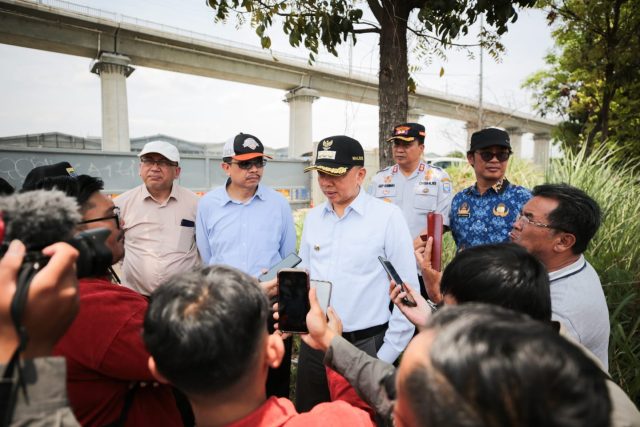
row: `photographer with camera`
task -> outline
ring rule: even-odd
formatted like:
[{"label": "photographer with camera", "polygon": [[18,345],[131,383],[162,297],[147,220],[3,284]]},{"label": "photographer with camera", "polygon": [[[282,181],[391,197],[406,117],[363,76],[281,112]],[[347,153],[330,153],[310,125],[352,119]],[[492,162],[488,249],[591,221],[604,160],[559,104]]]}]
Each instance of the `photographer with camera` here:
[{"label": "photographer with camera", "polygon": [[[31,425],[35,422],[43,426],[74,426],[78,424],[68,405],[65,387],[65,360],[60,357],[50,357],[54,345],[72,321],[78,310],[77,281],[74,265],[79,252],[66,243],[55,243],[41,251],[51,259],[34,277],[30,284],[22,324],[29,338],[21,356],[23,378],[3,381],[0,411],[0,425]],[[11,315],[12,303],[18,287],[18,274],[25,258],[26,246],[18,240],[13,240],[0,261],[0,372],[5,373],[15,351],[20,345],[20,339]],[[23,390],[12,390],[12,386],[18,386],[20,380],[24,386]]]},{"label": "photographer with camera", "polygon": [[[113,281],[109,276],[95,276],[79,279],[80,309],[76,319],[67,332],[54,348],[54,354],[67,357],[67,385],[70,402],[76,416],[82,425],[103,426],[111,425],[134,426],[148,425],[161,426],[183,425],[171,387],[156,384],[147,365],[149,355],[141,339],[142,322],[149,303],[143,296]],[[124,235],[118,211],[112,200],[101,192],[104,184],[100,179],[86,175],[72,176],[56,176],[56,170],[44,165],[40,172],[41,182],[35,184],[35,188],[60,189],[76,199],[82,217],[75,233],[100,228],[110,231],[105,243],[112,253],[111,264],[119,262],[124,255]]]}]

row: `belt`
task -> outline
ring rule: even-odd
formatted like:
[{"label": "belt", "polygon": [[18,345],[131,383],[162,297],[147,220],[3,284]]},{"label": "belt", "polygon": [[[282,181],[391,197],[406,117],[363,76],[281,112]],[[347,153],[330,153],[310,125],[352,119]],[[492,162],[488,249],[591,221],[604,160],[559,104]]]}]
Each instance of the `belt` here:
[{"label": "belt", "polygon": [[377,335],[381,333],[385,332],[388,327],[388,322],[383,324],[355,331],[347,332],[343,332],[342,335],[346,340],[352,343],[366,339]]}]

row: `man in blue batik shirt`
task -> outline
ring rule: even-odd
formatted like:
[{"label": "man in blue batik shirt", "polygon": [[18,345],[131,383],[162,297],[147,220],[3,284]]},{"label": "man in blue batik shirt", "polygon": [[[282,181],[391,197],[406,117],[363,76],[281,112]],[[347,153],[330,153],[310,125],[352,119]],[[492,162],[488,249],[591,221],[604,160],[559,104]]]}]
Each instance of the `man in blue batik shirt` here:
[{"label": "man in blue batik shirt", "polygon": [[450,212],[450,228],[458,251],[471,246],[508,241],[511,228],[524,204],[531,198],[530,190],[510,183],[505,176],[509,158],[512,153],[509,136],[506,131],[496,128],[487,128],[472,134],[470,149],[467,153],[467,158],[475,173],[477,183],[461,191],[454,196]]}]

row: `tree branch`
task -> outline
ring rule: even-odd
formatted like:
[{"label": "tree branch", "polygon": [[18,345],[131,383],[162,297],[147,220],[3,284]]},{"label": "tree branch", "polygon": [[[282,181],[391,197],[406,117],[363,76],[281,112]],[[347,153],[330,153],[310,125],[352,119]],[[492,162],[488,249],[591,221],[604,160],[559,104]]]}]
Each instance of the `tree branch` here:
[{"label": "tree branch", "polygon": [[376,27],[372,28],[368,28],[356,29],[352,30],[353,34],[357,34],[374,33],[378,34],[380,33],[380,29]]},{"label": "tree branch", "polygon": [[430,39],[442,44],[445,47],[451,46],[462,47],[476,47],[480,45],[479,43],[470,44],[466,44],[456,43],[449,41],[444,41],[433,35],[419,31],[411,27],[407,27],[408,30],[418,37],[422,37]]},{"label": "tree branch", "polygon": [[550,8],[561,16],[562,16],[565,21],[572,21],[581,22],[592,31],[597,34],[603,37],[606,36],[605,32],[596,26],[592,25],[590,21],[579,15],[572,10],[568,8],[561,8],[552,4],[553,5],[549,5]]},{"label": "tree branch", "polygon": [[379,23],[381,22],[383,10],[382,6],[378,3],[378,0],[367,0],[367,3],[374,16]]}]

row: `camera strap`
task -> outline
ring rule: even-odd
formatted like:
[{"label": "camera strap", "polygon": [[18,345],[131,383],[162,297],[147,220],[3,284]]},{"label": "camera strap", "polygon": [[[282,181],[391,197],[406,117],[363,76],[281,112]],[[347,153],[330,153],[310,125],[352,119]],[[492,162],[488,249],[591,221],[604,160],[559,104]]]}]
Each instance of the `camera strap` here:
[{"label": "camera strap", "polygon": [[[20,358],[21,353],[25,350],[28,342],[28,335],[25,327],[22,323],[22,319],[25,309],[29,290],[31,282],[41,267],[41,263],[37,261],[33,262],[25,261],[20,268],[16,285],[16,291],[12,299],[10,307],[10,312],[15,329],[18,336],[18,345],[5,369],[0,385],[0,425],[4,427],[11,424],[16,403],[18,390],[21,388],[26,402],[28,402],[28,395],[24,378],[23,365]],[[17,379],[15,374],[17,371]]]}]

